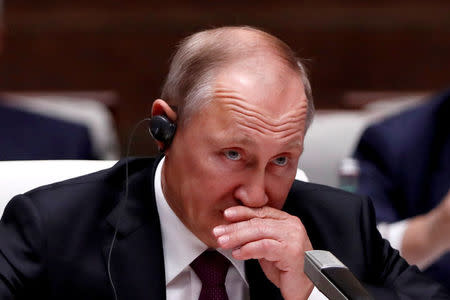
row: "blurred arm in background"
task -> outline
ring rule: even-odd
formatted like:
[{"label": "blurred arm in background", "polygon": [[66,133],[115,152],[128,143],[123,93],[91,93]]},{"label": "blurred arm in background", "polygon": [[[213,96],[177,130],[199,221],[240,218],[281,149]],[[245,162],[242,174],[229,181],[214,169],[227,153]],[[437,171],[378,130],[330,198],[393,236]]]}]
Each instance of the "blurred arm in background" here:
[{"label": "blurred arm in background", "polygon": [[450,89],[418,107],[414,108],[375,124],[365,130],[355,152],[355,157],[359,160],[361,170],[358,192],[370,196],[373,200],[381,232],[401,253],[410,263],[416,264],[432,276],[450,288],[450,206],[450,133]]}]

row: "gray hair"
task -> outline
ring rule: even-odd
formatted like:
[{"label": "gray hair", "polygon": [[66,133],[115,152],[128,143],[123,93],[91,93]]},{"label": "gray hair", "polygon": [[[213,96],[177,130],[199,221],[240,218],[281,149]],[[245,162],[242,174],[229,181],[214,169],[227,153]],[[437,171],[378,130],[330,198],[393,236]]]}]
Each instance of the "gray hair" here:
[{"label": "gray hair", "polygon": [[[304,87],[307,100],[307,110],[306,129],[311,124],[314,113],[314,107],[311,87],[305,66],[288,45],[271,34],[255,28],[246,26],[238,27],[230,26],[207,30],[196,33],[187,37],[180,42],[172,59],[168,75],[162,90],[161,98],[170,105],[176,107],[179,125],[184,125],[187,120],[204,105],[212,100],[212,82],[217,71],[229,63],[249,56],[260,50],[272,52],[277,57],[288,67],[299,75]],[[244,39],[236,37],[241,31],[254,32],[254,39]]]}]

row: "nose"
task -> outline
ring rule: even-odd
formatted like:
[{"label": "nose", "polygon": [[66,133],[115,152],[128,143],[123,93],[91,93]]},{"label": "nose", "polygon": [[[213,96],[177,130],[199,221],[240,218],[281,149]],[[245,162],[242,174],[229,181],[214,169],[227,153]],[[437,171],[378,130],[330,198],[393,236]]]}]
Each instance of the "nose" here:
[{"label": "nose", "polygon": [[253,174],[246,177],[241,184],[237,188],[235,191],[235,198],[240,201],[243,205],[256,208],[265,206],[269,200],[265,187],[265,176],[264,171]]}]

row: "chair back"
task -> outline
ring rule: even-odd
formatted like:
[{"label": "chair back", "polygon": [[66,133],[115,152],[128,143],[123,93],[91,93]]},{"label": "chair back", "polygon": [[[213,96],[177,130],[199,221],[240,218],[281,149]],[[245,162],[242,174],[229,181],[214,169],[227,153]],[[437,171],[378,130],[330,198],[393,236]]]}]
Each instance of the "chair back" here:
[{"label": "chair back", "polygon": [[26,192],[39,186],[56,182],[83,175],[113,166],[117,162],[114,160],[29,160],[25,161],[0,161],[0,217],[5,207],[11,198],[18,194]]}]

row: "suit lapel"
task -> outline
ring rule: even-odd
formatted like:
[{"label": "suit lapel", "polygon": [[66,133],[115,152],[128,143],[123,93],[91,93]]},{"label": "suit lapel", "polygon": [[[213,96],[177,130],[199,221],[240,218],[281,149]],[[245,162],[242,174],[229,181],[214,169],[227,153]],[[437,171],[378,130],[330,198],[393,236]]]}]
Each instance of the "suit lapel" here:
[{"label": "suit lapel", "polygon": [[104,257],[107,264],[111,241],[116,224],[119,219],[118,231],[111,257],[111,274],[119,299],[165,299],[165,282],[164,259],[159,217],[157,211],[154,193],[154,173],[159,159],[153,166],[136,172],[130,172],[131,176],[129,180],[129,196],[123,208],[124,198],[116,207],[106,219],[111,226],[111,238],[105,244],[103,248]]},{"label": "suit lapel", "polygon": [[268,280],[261,268],[257,260],[251,260],[245,261],[245,267],[246,275],[248,280],[250,292],[250,299],[268,299],[281,300],[283,299],[279,289],[272,283]]}]

